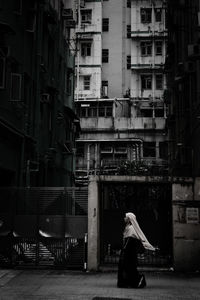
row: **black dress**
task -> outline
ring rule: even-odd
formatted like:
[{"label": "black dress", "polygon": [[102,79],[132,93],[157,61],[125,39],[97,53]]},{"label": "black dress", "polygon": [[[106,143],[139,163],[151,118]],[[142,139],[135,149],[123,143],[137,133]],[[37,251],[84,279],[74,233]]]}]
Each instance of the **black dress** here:
[{"label": "black dress", "polygon": [[139,253],[143,253],[145,249],[144,248],[140,240],[137,239],[132,237],[129,237],[124,240],[124,244],[120,254],[118,269],[118,275],[117,286],[120,287],[142,288],[146,286],[145,276],[143,274],[139,274],[137,267],[138,262],[137,261],[137,254]]}]

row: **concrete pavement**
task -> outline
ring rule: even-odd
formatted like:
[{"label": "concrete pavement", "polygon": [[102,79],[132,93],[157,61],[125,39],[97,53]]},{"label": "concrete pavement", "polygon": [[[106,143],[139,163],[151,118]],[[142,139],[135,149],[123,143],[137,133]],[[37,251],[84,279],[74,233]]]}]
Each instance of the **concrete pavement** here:
[{"label": "concrete pavement", "polygon": [[75,300],[118,300],[139,300],[143,299],[156,300],[160,299],[187,300],[200,299],[200,274],[180,274],[173,272],[145,272],[147,283],[147,287],[144,289],[124,289],[116,287],[116,280],[117,276],[116,272],[85,273],[80,271],[52,270],[10,270],[0,269],[0,300],[15,299],[20,300],[37,299],[45,299],[54,300],[58,299]]}]

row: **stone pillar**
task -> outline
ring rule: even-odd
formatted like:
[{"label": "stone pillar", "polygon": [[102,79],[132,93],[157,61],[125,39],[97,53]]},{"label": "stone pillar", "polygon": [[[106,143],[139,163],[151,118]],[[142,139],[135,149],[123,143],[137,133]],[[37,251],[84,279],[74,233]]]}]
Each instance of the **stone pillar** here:
[{"label": "stone pillar", "polygon": [[99,213],[100,215],[99,208],[98,185],[97,176],[90,176],[90,178],[88,188],[88,264],[87,266],[89,271],[97,271],[99,266]]}]

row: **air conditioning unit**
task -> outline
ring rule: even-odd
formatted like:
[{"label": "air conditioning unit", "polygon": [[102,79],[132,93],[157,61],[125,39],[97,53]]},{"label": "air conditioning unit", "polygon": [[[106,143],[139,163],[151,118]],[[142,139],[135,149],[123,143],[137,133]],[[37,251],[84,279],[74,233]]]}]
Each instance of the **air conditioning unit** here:
[{"label": "air conditioning unit", "polygon": [[44,103],[49,103],[50,101],[50,94],[46,93],[42,93],[44,94],[41,94],[41,102]]},{"label": "air conditioning unit", "polygon": [[199,56],[200,54],[200,44],[189,44],[188,47],[188,55],[189,57],[194,56]]}]

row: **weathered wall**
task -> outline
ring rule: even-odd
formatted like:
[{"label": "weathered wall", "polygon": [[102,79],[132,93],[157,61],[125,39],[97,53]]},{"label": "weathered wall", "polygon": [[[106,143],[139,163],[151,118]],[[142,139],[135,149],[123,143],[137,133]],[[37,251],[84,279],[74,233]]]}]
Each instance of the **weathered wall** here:
[{"label": "weathered wall", "polygon": [[200,182],[199,178],[196,179],[194,185],[192,180],[188,178],[189,179],[180,178],[179,181],[177,180],[173,183],[172,190],[172,197],[173,219],[173,232],[174,266],[175,270],[191,271],[200,270],[200,215],[199,209],[200,205]]}]

